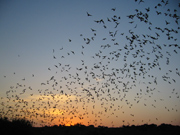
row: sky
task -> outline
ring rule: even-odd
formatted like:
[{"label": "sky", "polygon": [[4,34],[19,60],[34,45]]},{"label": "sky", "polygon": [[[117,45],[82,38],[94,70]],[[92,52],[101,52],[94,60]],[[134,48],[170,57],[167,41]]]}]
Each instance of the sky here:
[{"label": "sky", "polygon": [[180,9],[178,0],[167,1],[155,0],[141,2],[133,0],[101,0],[97,1],[93,0],[62,1],[36,0],[27,1],[21,0],[16,0],[12,1],[0,1],[0,98],[0,116],[6,116],[9,118],[24,117],[34,122],[34,126],[55,125],[61,124],[70,125],[78,123],[89,125],[115,127],[119,127],[123,125],[159,124],[164,123],[176,125],[180,125],[180,97],[180,65],[179,58],[180,54],[179,35],[179,19]]}]

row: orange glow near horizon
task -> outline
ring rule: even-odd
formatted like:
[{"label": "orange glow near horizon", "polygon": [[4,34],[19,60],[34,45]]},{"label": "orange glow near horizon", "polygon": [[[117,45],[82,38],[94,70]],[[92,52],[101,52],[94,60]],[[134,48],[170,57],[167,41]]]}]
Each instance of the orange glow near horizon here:
[{"label": "orange glow near horizon", "polygon": [[72,124],[65,124],[65,126],[74,126],[73,122]]},{"label": "orange glow near horizon", "polygon": [[[164,111],[163,113],[159,113],[162,108],[163,110],[163,106],[160,106],[162,104],[159,104],[159,107],[154,109],[151,106],[151,110],[150,108],[144,109],[141,104],[135,105],[131,108],[127,107],[129,106],[124,106],[123,105],[124,105],[123,101],[118,103],[117,106],[121,105],[115,112],[114,109],[108,110],[110,111],[106,113],[102,113],[106,111],[100,105],[97,100],[95,105],[94,110],[92,109],[94,104],[88,102],[88,106],[87,110],[82,108],[82,104],[80,103],[76,104],[73,102],[70,104],[73,105],[68,107],[70,108],[62,107],[64,102],[60,102],[56,107],[53,99],[46,100],[51,96],[48,97],[43,99],[42,98],[42,102],[51,103],[51,107],[45,109],[37,104],[36,103],[38,109],[36,110],[37,116],[34,115],[34,109],[30,108],[24,108],[14,113],[16,114],[20,114],[17,118],[21,118],[25,117],[28,120],[32,121],[36,123],[36,124],[32,125],[36,127],[43,126],[49,126],[58,125],[73,126],[79,123],[86,126],[90,125],[94,125],[95,127],[99,126],[116,127],[120,127],[123,125],[141,125],[145,123],[148,124],[155,124],[159,125],[163,123],[168,123],[168,121],[175,119],[171,124],[176,125],[180,125],[179,119],[175,120],[178,117],[175,111],[174,114],[174,118],[168,117],[169,113]],[[11,106],[15,106],[16,102],[9,101],[9,104],[11,104]],[[39,98],[35,96],[33,100],[31,102],[38,100]],[[24,97],[23,102],[30,101],[30,99],[25,99]],[[19,116],[24,113],[26,114],[26,116]],[[71,100],[69,99],[64,97],[64,100]],[[34,104],[30,103],[27,105],[31,106]],[[133,111],[133,115],[131,115],[131,111]],[[58,99],[60,97],[54,97]],[[122,105],[124,109],[121,109]],[[5,103],[5,101],[7,100],[3,99]],[[18,100],[21,101],[22,103],[22,100]],[[23,111],[23,113],[20,112]],[[8,117],[11,118],[11,116]],[[116,108],[115,104],[114,105]],[[154,114],[153,116],[151,115]]]}]

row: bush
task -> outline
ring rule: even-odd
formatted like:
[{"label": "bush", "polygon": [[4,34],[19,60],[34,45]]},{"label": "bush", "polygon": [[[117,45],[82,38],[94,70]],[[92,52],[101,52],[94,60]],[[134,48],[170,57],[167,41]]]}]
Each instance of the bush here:
[{"label": "bush", "polygon": [[9,118],[5,117],[4,118],[0,118],[0,126],[2,135],[4,134],[5,135],[16,134],[20,135],[23,134],[27,134],[25,135],[31,134],[32,123],[29,121],[25,119],[14,119],[11,121],[7,119]]},{"label": "bush", "polygon": [[13,119],[12,121],[12,125],[13,125],[18,128],[28,128],[32,127],[32,123],[29,121],[25,119]]}]

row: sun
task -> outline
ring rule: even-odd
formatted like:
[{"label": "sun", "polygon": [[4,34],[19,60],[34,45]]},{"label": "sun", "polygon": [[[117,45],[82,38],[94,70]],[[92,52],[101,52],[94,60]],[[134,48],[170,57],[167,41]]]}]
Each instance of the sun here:
[{"label": "sun", "polygon": [[67,126],[74,126],[74,124],[72,123],[69,124],[68,122],[67,124],[64,125]]}]

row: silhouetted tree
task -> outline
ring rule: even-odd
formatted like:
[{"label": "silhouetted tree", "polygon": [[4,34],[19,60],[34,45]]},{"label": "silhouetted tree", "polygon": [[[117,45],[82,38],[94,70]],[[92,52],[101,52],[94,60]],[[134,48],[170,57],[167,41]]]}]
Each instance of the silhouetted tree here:
[{"label": "silhouetted tree", "polygon": [[31,122],[25,119],[14,119],[11,121],[7,119],[9,118],[5,117],[4,118],[0,118],[0,125],[1,131],[1,135],[3,134],[6,135],[15,134],[22,135],[26,134],[27,135],[31,134],[32,124]]}]

